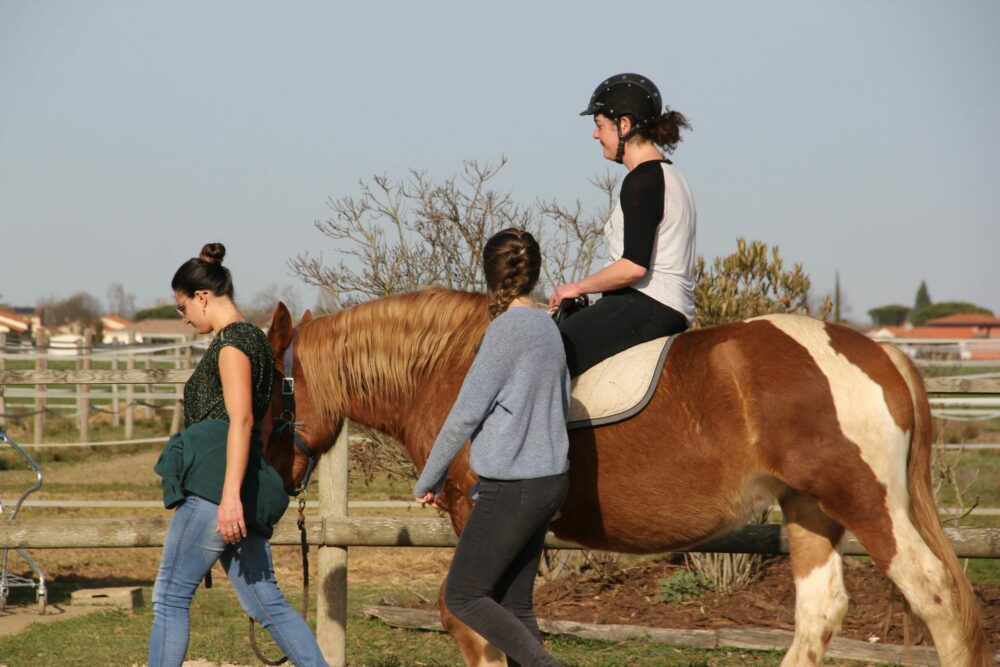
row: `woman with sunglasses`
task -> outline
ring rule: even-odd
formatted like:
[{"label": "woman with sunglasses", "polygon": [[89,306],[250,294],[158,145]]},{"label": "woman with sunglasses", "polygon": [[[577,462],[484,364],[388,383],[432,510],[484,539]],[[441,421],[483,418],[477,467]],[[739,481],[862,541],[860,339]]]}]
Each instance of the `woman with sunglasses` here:
[{"label": "woman with sunglasses", "polygon": [[222,264],[226,248],[220,243],[205,244],[199,257],[188,260],[176,272],[171,283],[179,314],[199,333],[215,336],[184,389],[185,430],[171,437],[155,468],[163,479],[164,506],[174,508],[153,593],[154,620],[148,654],[149,667],[180,667],[186,655],[189,636],[189,610],[197,587],[218,560],[222,564],[246,613],[267,629],[295,666],[327,665],[307,624],[292,608],[276,584],[269,541],[274,525],[289,505],[280,475],[264,461],[258,425],[269,405],[275,369],[271,348],[262,330],[244,320],[236,305],[231,274]]}]

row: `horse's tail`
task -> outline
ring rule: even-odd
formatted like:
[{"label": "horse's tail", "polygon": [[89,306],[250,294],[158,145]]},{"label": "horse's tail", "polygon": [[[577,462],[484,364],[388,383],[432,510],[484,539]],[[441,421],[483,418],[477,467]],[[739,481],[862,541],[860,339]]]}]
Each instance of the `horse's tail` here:
[{"label": "horse's tail", "polygon": [[911,518],[916,528],[930,549],[944,565],[952,580],[952,591],[956,598],[956,605],[962,638],[961,644],[967,654],[952,656],[958,664],[984,666],[993,664],[983,627],[979,606],[955,553],[945,534],[934,497],[931,479],[931,453],[933,442],[931,413],[923,380],[913,362],[897,348],[891,345],[882,345],[904,378],[910,392],[914,415],[913,429],[907,467],[908,488],[911,505]]}]

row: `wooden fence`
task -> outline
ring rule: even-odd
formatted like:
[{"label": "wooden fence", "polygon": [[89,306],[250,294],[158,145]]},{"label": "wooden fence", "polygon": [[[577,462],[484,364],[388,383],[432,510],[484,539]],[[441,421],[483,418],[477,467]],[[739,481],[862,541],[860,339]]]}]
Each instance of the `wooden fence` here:
[{"label": "wooden fence", "polygon": [[[5,383],[0,383],[0,424],[5,414],[10,418],[25,418],[15,416],[14,407],[29,408],[25,414],[33,419],[34,443],[42,443],[48,417],[58,409],[74,410],[71,418],[77,422],[80,442],[88,442],[91,413],[98,410],[96,404],[100,402],[107,405],[112,425],[118,428],[124,416],[125,440],[134,438],[134,423],[137,410],[149,417],[154,409],[166,409],[172,412],[170,432],[178,431],[182,422],[182,396],[179,388],[166,392],[154,390],[156,384],[178,384],[173,382],[121,383],[126,385],[123,392],[117,383],[112,383],[106,392],[92,394],[91,385],[105,382],[76,381],[77,377],[87,377],[97,359],[110,365],[112,371],[142,368],[150,372],[168,363],[176,370],[190,370],[195,360],[193,352],[194,334],[184,334],[182,344],[156,347],[130,345],[94,353],[93,330],[87,330],[76,348],[67,348],[56,358],[47,353],[47,340],[44,331],[38,334],[37,347],[15,354],[6,354],[5,334],[0,333],[0,373],[6,371],[7,360],[22,359],[34,362],[35,382],[32,391],[16,390],[5,392]],[[76,367],[59,381],[44,381],[50,361],[69,362]],[[75,391],[50,391],[48,384],[74,384]],[[145,390],[137,393],[134,384],[144,384]],[[175,354],[167,356],[158,353],[175,349]]]},{"label": "wooden fence", "polygon": [[[317,635],[322,650],[331,665],[346,665],[347,581],[348,547],[355,546],[451,547],[457,542],[449,521],[442,519],[350,518],[347,514],[348,447],[346,423],[332,450],[320,460],[317,470],[319,489],[320,518],[306,519],[307,543],[318,547],[319,585],[317,595]],[[109,519],[23,520],[0,523],[0,548],[33,548],[154,547],[163,545],[169,516],[153,519]],[[6,384],[138,384],[185,383],[192,371],[184,369],[149,369],[53,371],[49,370],[13,371],[0,369],[0,393]],[[782,525],[749,525],[691,549],[701,552],[788,554],[788,535]],[[1000,558],[1000,528],[953,528],[946,531],[959,557]],[[926,380],[928,391],[935,393],[971,395],[1000,393],[1000,378],[943,378]],[[298,545],[300,537],[293,517],[286,518],[277,526],[271,543],[281,545]],[[866,552],[850,533],[844,537],[841,549],[847,555],[862,555]],[[577,544],[560,541],[550,535],[545,544],[552,548],[579,548]]]}]

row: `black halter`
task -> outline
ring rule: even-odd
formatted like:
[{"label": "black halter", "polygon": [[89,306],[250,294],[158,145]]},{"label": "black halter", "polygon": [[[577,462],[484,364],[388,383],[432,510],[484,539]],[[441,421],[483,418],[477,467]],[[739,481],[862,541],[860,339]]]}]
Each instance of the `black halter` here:
[{"label": "black halter", "polygon": [[302,481],[290,492],[296,496],[306,489],[317,460],[317,455],[305,443],[296,429],[294,395],[293,358],[293,350],[295,334],[284,353],[283,362],[284,371],[281,386],[283,405],[281,414],[275,419],[269,441],[273,441],[276,435],[280,434],[289,429],[296,447],[308,460],[306,471]]}]

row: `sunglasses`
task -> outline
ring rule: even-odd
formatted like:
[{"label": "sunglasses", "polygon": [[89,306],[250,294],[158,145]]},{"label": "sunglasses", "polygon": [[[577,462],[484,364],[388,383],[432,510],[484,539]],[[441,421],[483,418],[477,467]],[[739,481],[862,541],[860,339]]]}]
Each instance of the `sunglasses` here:
[{"label": "sunglasses", "polygon": [[[186,314],[186,307],[188,303],[192,297],[186,300],[184,304],[175,307],[175,311],[183,318]],[[197,290],[194,294],[194,296],[197,296],[198,292]]]}]

